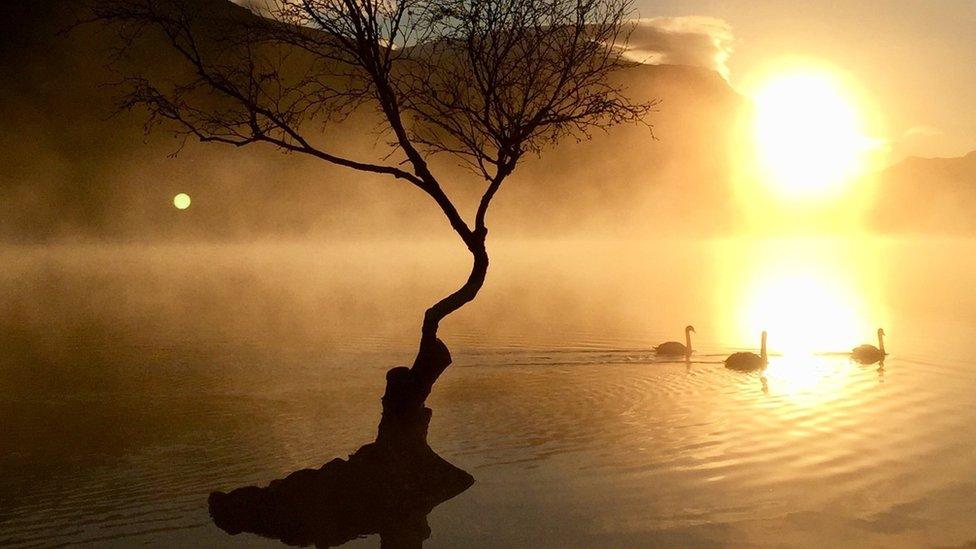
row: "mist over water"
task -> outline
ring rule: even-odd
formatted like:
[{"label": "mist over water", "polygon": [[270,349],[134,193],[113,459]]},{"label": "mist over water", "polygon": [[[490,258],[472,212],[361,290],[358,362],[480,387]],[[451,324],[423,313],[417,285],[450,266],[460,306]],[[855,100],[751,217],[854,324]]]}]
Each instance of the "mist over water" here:
[{"label": "mist over water", "polygon": [[[976,249],[971,240],[862,238],[494,241],[487,285],[476,301],[445,322],[443,333],[455,360],[432,395],[431,447],[478,479],[473,487],[430,514],[431,547],[522,545],[770,545],[859,540],[870,546],[960,545],[976,538],[972,525],[976,410],[967,404],[976,385],[973,352],[976,300],[967,289],[976,267],[966,260]],[[6,440],[0,483],[0,545],[76,542],[179,544],[269,545],[254,535],[227,536],[210,523],[205,502],[209,491],[267,481],[351,452],[374,435],[386,369],[412,361],[422,310],[466,277],[467,252],[453,242],[264,242],[244,244],[68,245],[4,247],[0,275],[0,419]],[[756,350],[761,329],[769,330],[770,365],[764,375],[731,373],[720,364],[732,350]],[[872,343],[878,326],[886,328],[889,357],[882,368],[852,364],[844,353],[857,343]],[[693,362],[661,362],[649,349],[664,340],[679,339],[685,324],[695,324]]]}]

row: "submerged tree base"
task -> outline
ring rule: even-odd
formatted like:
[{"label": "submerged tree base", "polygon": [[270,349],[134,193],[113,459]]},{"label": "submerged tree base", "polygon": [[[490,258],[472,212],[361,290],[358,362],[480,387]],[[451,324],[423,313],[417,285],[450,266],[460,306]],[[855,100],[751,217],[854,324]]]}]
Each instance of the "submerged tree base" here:
[{"label": "submerged tree base", "polygon": [[316,469],[299,470],[262,488],[254,486],[239,488],[227,493],[214,491],[208,499],[210,513],[216,525],[230,534],[249,532],[276,539],[291,545],[335,546],[365,535],[380,534],[383,547],[418,547],[431,535],[426,517],[437,505],[465,491],[475,481],[470,474],[454,466],[429,449],[423,452],[399,453],[376,442],[364,446],[346,460],[337,458]]},{"label": "submerged tree base", "polygon": [[217,491],[211,494],[208,501],[210,514],[217,526],[231,534],[248,532],[276,539],[291,545],[335,546],[365,535],[380,534],[382,547],[393,548],[421,547],[430,534],[426,516],[439,504],[463,492],[473,484],[474,477],[438,456],[425,442],[432,411],[428,408],[411,406],[405,402],[417,403],[416,399],[402,398],[403,382],[409,378],[406,368],[395,368],[387,374],[387,393],[383,398],[384,409],[377,440],[360,448],[346,460],[337,458],[316,469],[303,469],[271,482],[267,487],[247,486],[226,493]]}]

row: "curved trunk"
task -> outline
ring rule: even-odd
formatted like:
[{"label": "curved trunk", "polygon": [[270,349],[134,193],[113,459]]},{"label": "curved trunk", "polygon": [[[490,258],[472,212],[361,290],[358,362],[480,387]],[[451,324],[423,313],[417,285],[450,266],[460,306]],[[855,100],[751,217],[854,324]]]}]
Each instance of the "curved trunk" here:
[{"label": "curved trunk", "polygon": [[473,257],[472,269],[466,282],[456,291],[437,302],[425,312],[419,350],[413,366],[411,370],[423,393],[422,398],[426,399],[438,377],[450,363],[450,356],[445,345],[437,337],[437,331],[442,320],[449,315],[474,299],[482,287],[486,277],[489,261],[486,248],[484,235],[476,235],[467,243]]},{"label": "curved trunk", "polygon": [[475,481],[471,475],[440,457],[427,444],[427,430],[432,413],[424,403],[438,377],[451,364],[451,356],[445,344],[436,336],[439,322],[474,298],[484,283],[489,263],[482,231],[478,237],[465,239],[474,258],[472,270],[466,282],[456,291],[439,301],[426,311],[418,354],[412,367],[401,366],[388,370],[386,388],[382,401],[383,410],[375,442],[363,446],[347,459],[334,459],[318,469],[299,470],[264,487],[248,486],[227,492],[213,492],[208,499],[209,511],[216,525],[231,534],[247,531],[299,545],[334,546],[364,535],[379,533],[383,548],[420,548],[431,533],[426,517],[439,504],[465,491]]},{"label": "curved trunk", "polygon": [[378,430],[377,443],[415,449],[426,446],[426,438],[431,412],[424,404],[438,378],[452,361],[448,347],[436,336],[439,325],[443,319],[475,298],[485,281],[489,260],[485,244],[486,231],[482,230],[471,235],[465,242],[473,257],[472,269],[466,282],[458,289],[433,305],[425,312],[418,352],[412,367],[399,366],[387,371],[385,392],[382,398],[383,411]]}]

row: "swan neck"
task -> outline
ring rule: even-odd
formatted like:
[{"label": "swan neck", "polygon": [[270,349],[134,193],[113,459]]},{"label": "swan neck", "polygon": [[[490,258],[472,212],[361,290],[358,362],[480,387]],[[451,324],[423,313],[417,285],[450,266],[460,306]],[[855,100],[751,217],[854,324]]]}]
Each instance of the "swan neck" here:
[{"label": "swan neck", "polygon": [[767,353],[766,336],[765,332],[762,336],[761,343],[760,356],[763,363],[767,363]]},{"label": "swan neck", "polygon": [[690,355],[692,350],[692,348],[690,330],[686,329],[685,331],[686,339],[686,353]]},{"label": "swan neck", "polygon": [[883,333],[879,332],[878,334],[879,350],[880,350],[882,354],[887,354],[885,353],[884,338]]}]

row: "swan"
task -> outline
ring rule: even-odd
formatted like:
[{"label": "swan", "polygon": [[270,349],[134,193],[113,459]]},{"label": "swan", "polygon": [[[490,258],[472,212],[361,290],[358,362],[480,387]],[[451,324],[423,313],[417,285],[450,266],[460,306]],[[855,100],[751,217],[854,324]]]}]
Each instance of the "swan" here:
[{"label": "swan", "polygon": [[766,347],[767,337],[767,332],[763,331],[761,335],[761,346],[760,355],[750,352],[736,352],[729,356],[725,361],[725,365],[727,368],[739,371],[752,371],[764,368],[768,363]]},{"label": "swan", "polygon": [[883,328],[878,328],[877,333],[879,348],[869,344],[861,345],[853,349],[851,355],[854,360],[863,364],[872,364],[883,360],[886,355],[884,344],[884,332]]},{"label": "swan", "polygon": [[671,356],[669,357],[681,356],[690,357],[692,350],[690,334],[696,330],[693,326],[689,325],[685,327],[685,337],[686,343],[684,344],[674,341],[669,341],[656,346],[653,350],[657,356]]}]

